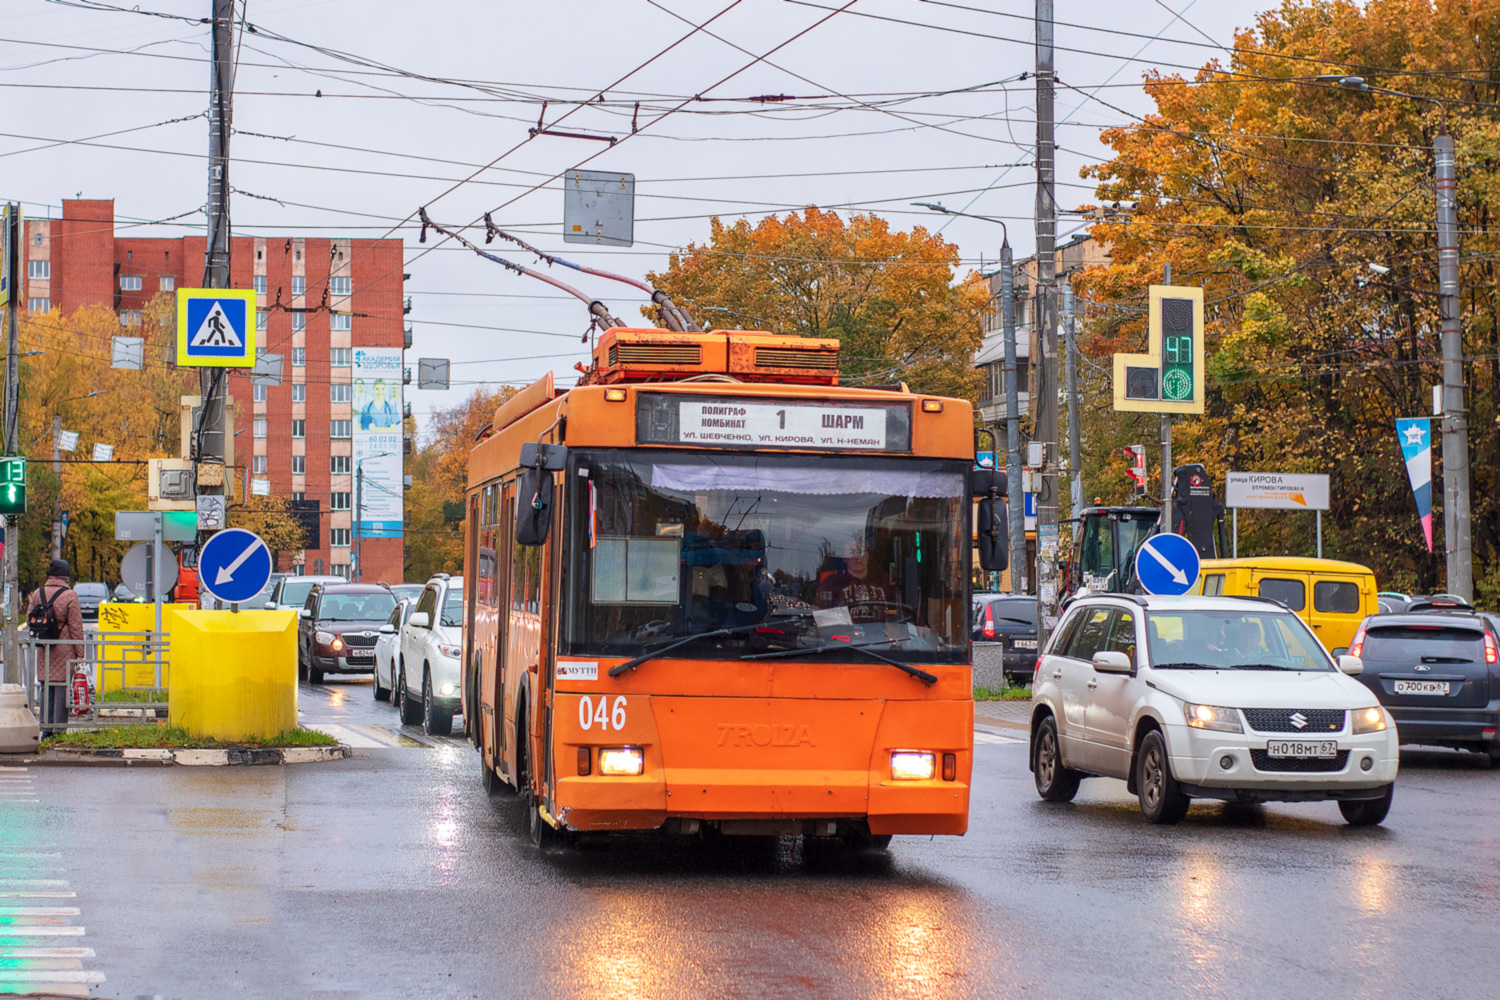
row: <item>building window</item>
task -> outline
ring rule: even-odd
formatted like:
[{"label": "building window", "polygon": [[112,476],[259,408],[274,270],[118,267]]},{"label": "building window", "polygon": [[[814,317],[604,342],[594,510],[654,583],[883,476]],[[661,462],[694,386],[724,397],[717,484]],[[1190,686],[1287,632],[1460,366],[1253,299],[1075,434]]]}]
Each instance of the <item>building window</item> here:
[{"label": "building window", "polygon": [[40,231],[33,234],[33,245],[39,247],[43,246],[43,235]]},{"label": "building window", "polygon": [[306,471],[305,464],[305,456],[295,454],[292,458],[292,475],[305,475]]},{"label": "building window", "polygon": [[259,403],[266,403],[268,391],[266,385],[261,383],[257,383],[253,385],[253,401]]},{"label": "building window", "polygon": [[334,439],[347,439],[352,437],[352,420],[344,419],[336,419],[330,421],[330,437]]},{"label": "building window", "polygon": [[[301,491],[293,491],[291,495],[291,500],[297,502],[303,502],[305,499],[305,493]],[[299,575],[301,575],[299,571]]]},{"label": "building window", "polygon": [[350,568],[349,564],[343,563],[330,563],[330,571],[331,575],[342,576],[346,578],[350,577]]},{"label": "building window", "polygon": [[120,313],[120,321],[123,326],[140,326],[142,323],[142,312],[139,310],[122,310]]},{"label": "building window", "polygon": [[352,385],[345,383],[333,383],[330,385],[331,395],[331,402],[336,403],[349,403],[352,399]]},{"label": "building window", "polygon": [[268,425],[266,417],[256,417],[253,421],[253,437],[259,439],[263,439],[267,438]]},{"label": "building window", "polygon": [[336,276],[330,277],[329,282],[330,294],[333,296],[348,296],[352,294],[352,281],[351,276]]},{"label": "building window", "polygon": [[297,332],[304,330],[306,325],[306,313],[300,312],[292,312],[292,331]]},{"label": "building window", "polygon": [[50,299],[46,297],[33,297],[28,299],[28,309],[32,312],[44,313],[50,311]]},{"label": "building window", "polygon": [[292,352],[292,363],[293,367],[305,367],[306,363],[306,351],[305,347],[293,347]]},{"label": "building window", "polygon": [[332,492],[330,495],[330,509],[338,511],[349,510],[350,506],[351,494],[348,492]]},{"label": "building window", "polygon": [[260,475],[266,474],[268,470],[268,457],[264,455],[257,455],[253,457],[253,474]]},{"label": "building window", "polygon": [[28,262],[28,278],[35,280],[46,280],[50,278],[50,260],[32,260]]},{"label": "building window", "polygon": [[159,279],[159,291],[175,291],[175,276],[161,276]]},{"label": "building window", "polygon": [[352,348],[332,348],[330,355],[330,365],[336,367],[348,367],[352,365]]},{"label": "building window", "polygon": [[333,313],[331,316],[331,329],[334,331],[350,331],[352,327],[352,318],[350,314],[340,313]]},{"label": "building window", "polygon": [[263,295],[267,293],[267,279],[265,275],[261,274],[253,275],[253,290],[258,294]]},{"label": "building window", "polygon": [[305,439],[305,419],[292,419],[292,438],[297,439]]},{"label": "building window", "polygon": [[337,547],[346,547],[350,545],[351,541],[351,528],[332,528],[330,531],[330,545]]},{"label": "building window", "polygon": [[304,296],[306,291],[306,280],[304,276],[297,275],[292,277],[292,296]]},{"label": "building window", "polygon": [[256,328],[258,332],[264,332],[267,327],[267,315],[265,311],[257,310],[256,315]]},{"label": "building window", "polygon": [[351,457],[346,455],[335,455],[330,457],[330,470],[332,475],[344,475],[351,473]]},{"label": "building window", "polygon": [[292,403],[305,403],[306,387],[305,383],[297,383],[292,385]]},{"label": "building window", "polygon": [[142,291],[142,276],[138,275],[122,275],[120,279],[120,287],[122,291]]}]

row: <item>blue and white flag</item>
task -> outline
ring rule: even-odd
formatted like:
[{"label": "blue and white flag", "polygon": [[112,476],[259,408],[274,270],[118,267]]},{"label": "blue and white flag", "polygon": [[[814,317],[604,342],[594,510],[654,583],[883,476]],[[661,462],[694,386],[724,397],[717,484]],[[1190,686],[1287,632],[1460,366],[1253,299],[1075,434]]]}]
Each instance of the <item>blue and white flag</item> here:
[{"label": "blue and white flag", "polygon": [[1424,418],[1404,418],[1396,420],[1396,427],[1404,460],[1414,495],[1429,552],[1433,551],[1431,480],[1432,468],[1432,457],[1431,420]]}]

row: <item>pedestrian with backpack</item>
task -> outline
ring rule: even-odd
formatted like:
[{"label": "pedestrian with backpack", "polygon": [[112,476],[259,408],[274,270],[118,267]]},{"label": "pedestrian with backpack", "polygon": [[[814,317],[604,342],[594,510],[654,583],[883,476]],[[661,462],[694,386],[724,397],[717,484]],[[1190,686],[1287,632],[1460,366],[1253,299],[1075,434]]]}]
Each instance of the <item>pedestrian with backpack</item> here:
[{"label": "pedestrian with backpack", "polygon": [[71,680],[70,661],[84,658],[85,637],[78,598],[70,586],[71,568],[66,560],[56,559],[49,564],[46,582],[29,596],[27,623],[32,638],[67,641],[37,646],[37,674],[43,685],[41,723],[44,736],[64,731],[68,718],[68,691]]}]

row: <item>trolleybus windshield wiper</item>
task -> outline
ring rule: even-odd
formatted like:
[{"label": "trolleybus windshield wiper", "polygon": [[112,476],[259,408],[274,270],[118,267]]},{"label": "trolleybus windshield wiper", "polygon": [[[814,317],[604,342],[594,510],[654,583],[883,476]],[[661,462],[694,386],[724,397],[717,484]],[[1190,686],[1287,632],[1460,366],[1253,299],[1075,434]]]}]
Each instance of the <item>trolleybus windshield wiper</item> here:
[{"label": "trolleybus windshield wiper", "polygon": [[916,667],[892,659],[873,651],[870,647],[888,645],[901,640],[887,640],[865,643],[834,642],[819,646],[744,655],[739,659],[746,660],[777,658],[788,658],[798,656],[820,654],[837,650],[857,650],[865,655],[893,666],[930,686],[936,683],[938,679],[935,675]]},{"label": "trolleybus windshield wiper", "polygon": [[610,677],[618,677],[643,663],[701,639],[724,637],[748,632],[765,626],[765,622],[759,622],[741,627],[717,629],[688,635],[659,648],[651,650],[610,668],[608,672]]}]

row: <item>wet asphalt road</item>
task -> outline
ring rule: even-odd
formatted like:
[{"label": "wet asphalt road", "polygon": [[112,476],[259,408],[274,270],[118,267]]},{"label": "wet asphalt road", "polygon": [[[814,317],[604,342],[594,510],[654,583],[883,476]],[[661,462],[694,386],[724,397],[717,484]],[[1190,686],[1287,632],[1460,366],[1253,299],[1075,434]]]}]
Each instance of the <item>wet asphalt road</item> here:
[{"label": "wet asphalt road", "polygon": [[[530,848],[515,798],[485,798],[474,755],[462,738],[432,741],[409,729],[403,746],[362,748],[351,761],[283,767],[127,769],[38,768],[30,776],[0,771],[0,890],[66,887],[72,898],[3,898],[1,904],[63,903],[76,914],[21,918],[0,906],[0,944],[84,946],[93,955],[65,965],[97,978],[92,995],[108,997],[483,997],[671,998],[728,997],[1493,997],[1500,966],[1500,772],[1476,756],[1409,752],[1385,828],[1349,830],[1333,805],[1196,806],[1179,828],[1148,828],[1119,782],[1088,781],[1073,806],[1047,806],[1034,795],[1021,742],[979,744],[970,834],[962,838],[898,837],[887,857],[812,849],[798,842],[728,840],[722,849],[649,838],[605,840],[546,857]],[[302,689],[304,717],[399,742],[394,711],[371,700],[367,682],[334,682],[329,693]],[[7,938],[5,925],[40,922],[85,932],[62,938]],[[0,960],[0,992],[19,984],[2,978],[27,960]]]}]

